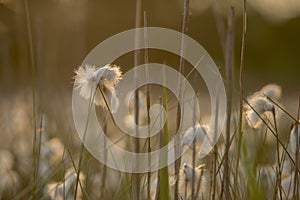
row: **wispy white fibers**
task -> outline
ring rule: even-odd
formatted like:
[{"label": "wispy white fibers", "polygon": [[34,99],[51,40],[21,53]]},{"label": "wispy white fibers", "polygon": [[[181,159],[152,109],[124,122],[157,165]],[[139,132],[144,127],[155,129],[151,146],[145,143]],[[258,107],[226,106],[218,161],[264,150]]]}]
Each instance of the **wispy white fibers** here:
[{"label": "wispy white fibers", "polygon": [[115,112],[119,104],[118,100],[115,93],[115,87],[119,82],[122,78],[122,73],[119,66],[109,64],[102,67],[97,67],[94,65],[84,65],[79,67],[78,70],[75,70],[75,88],[80,90],[80,94],[83,98],[94,101],[92,102],[103,107],[106,108],[106,104],[102,94],[100,90],[103,92],[112,112]]},{"label": "wispy white fibers", "polygon": [[[44,191],[45,193],[51,200],[63,199],[66,197],[66,199],[72,199],[74,198],[74,194],[75,184],[77,177],[77,175],[73,168],[71,168],[67,170],[65,174],[64,181],[60,182],[57,183],[57,182],[48,183],[45,187]],[[81,187],[84,187],[84,185],[85,175],[82,173],[80,173],[80,181],[83,186]],[[77,199],[82,199],[82,193],[81,188],[80,186],[79,189],[77,192]]]},{"label": "wispy white fibers", "polygon": [[183,165],[183,169],[185,176],[185,180],[188,182],[192,182],[193,170],[195,174],[195,182],[198,182],[200,180],[203,168],[204,168],[204,165],[200,165],[198,166],[194,169],[190,166],[188,164],[184,163]]},{"label": "wispy white fibers", "polygon": [[13,154],[6,150],[0,150],[0,199],[2,199],[4,194],[8,194],[15,195],[21,185],[20,177],[17,172],[13,170],[14,164],[14,158]]},{"label": "wispy white fibers", "polygon": [[248,102],[251,106],[251,107],[247,104],[245,104],[245,117],[250,127],[254,128],[258,128],[262,125],[262,121],[261,118],[266,118],[267,114],[273,111],[274,111],[275,107],[274,105],[267,97],[271,98],[273,100],[277,100],[280,98],[281,94],[281,87],[275,84],[270,84],[265,86],[261,89],[261,90],[255,93],[248,98]]},{"label": "wispy white fibers", "polygon": [[266,99],[267,98],[261,97],[256,97],[250,100],[249,99],[249,103],[253,108],[253,109],[249,106],[246,111],[245,114],[249,125],[254,128],[257,128],[261,126],[262,121],[260,117],[262,117],[263,116],[265,112],[273,111],[274,107],[275,106]]},{"label": "wispy white fibers", "polygon": [[62,160],[64,149],[65,148],[61,141],[56,137],[42,143],[41,148],[40,156],[39,169],[39,174],[42,178],[43,175],[48,173],[51,168],[58,164]]},{"label": "wispy white fibers", "polygon": [[195,199],[201,199],[207,197],[208,194],[207,189],[207,180],[208,178],[204,168],[206,166],[202,164],[194,168],[189,165],[185,163],[182,166],[182,171],[180,174],[180,192],[179,192],[181,197],[183,197],[187,196],[187,199],[193,199],[191,198],[192,192],[192,181],[193,171],[195,175],[194,188],[194,192],[195,197],[198,193],[198,195]]},{"label": "wispy white fibers", "polygon": [[279,85],[273,84],[269,84],[265,86],[260,90],[260,94],[261,93],[269,97],[270,98],[276,100],[274,99],[279,99],[281,96],[281,87]]},{"label": "wispy white fibers", "polygon": [[298,123],[298,127],[297,129],[297,124],[295,123],[294,123],[291,130],[290,137],[290,143],[291,149],[294,155],[296,153],[297,135],[297,131],[298,133],[298,151],[300,148],[300,124]]},{"label": "wispy white fibers", "polygon": [[196,140],[196,145],[201,145],[201,144],[208,133],[209,128],[208,127],[204,125],[200,125],[198,122],[195,126],[191,127],[185,132],[183,136],[182,143],[183,146],[187,145],[191,145],[193,141],[194,137]]},{"label": "wispy white fibers", "polygon": [[[126,127],[130,129],[130,130],[134,130],[135,127],[134,114],[135,96],[134,98],[135,91],[130,91],[126,96],[125,102],[128,102],[129,106],[128,105],[130,113],[130,114],[125,117],[124,120]],[[140,90],[138,91],[139,105],[139,116],[138,114],[139,120],[139,124],[145,124],[147,121],[147,109],[146,100],[146,96],[142,90]]]},{"label": "wispy white fibers", "polygon": [[0,150],[0,172],[4,171],[11,170],[14,164],[14,158],[13,154],[6,150]]}]

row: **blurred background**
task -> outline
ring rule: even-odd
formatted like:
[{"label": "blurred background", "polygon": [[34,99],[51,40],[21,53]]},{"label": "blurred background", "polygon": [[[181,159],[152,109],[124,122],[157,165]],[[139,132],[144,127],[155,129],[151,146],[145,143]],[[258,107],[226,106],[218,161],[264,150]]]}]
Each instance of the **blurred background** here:
[{"label": "blurred background", "polygon": [[[71,99],[74,71],[94,47],[109,37],[118,33],[135,27],[135,1],[116,0],[112,1],[78,0],[53,0],[41,1],[31,0],[27,1],[29,24],[27,18],[25,1],[17,0],[0,0],[0,86],[2,107],[7,108],[6,102],[26,102],[32,105],[32,84],[36,86],[35,103],[38,114],[45,113],[49,116],[53,115],[54,121],[63,121],[62,126],[73,127],[71,108]],[[295,115],[297,110],[300,81],[300,68],[299,64],[300,42],[299,36],[300,30],[300,0],[248,0],[247,5],[247,28],[244,79],[245,97],[269,83],[275,83],[281,85],[283,91],[282,102],[288,112]],[[238,80],[238,72],[240,61],[240,55],[242,28],[242,6],[241,1],[233,0],[225,3],[212,0],[190,0],[190,15],[187,34],[200,43],[207,51],[220,69],[223,76],[225,71],[224,52],[224,47],[226,36],[227,16],[232,5],[235,9],[235,64],[236,80]],[[183,1],[177,0],[152,1],[143,1],[143,11],[147,12],[148,26],[170,28],[181,32],[183,9]],[[179,64],[179,57],[158,51],[149,51],[150,62],[165,63],[177,69]],[[121,65],[124,73],[133,66],[133,52],[118,58],[114,64]],[[30,44],[33,50],[33,66],[31,63]],[[26,112],[29,118],[33,113]],[[29,38],[29,29],[31,34]]]},{"label": "blurred background", "polygon": [[[1,99],[24,90],[30,93],[32,82],[36,84],[38,103],[45,105],[52,104],[55,108],[61,105],[62,97],[66,97],[65,102],[71,102],[73,70],[79,66],[90,51],[97,45],[109,37],[122,31],[135,27],[135,1],[116,0],[112,1],[78,0],[50,0],[44,1],[28,0],[28,10],[32,40],[34,67],[30,64],[30,59],[28,25],[26,20],[25,1],[17,0],[0,0],[0,83]],[[248,24],[246,43],[244,78],[245,95],[252,93],[268,83],[276,83],[282,86],[284,98],[288,105],[292,105],[289,111],[295,113],[299,93],[300,77],[299,55],[300,51],[300,0],[248,0],[247,4]],[[238,76],[241,42],[242,20],[242,1],[232,0],[225,3],[212,0],[191,0],[190,7],[190,17],[187,34],[200,43],[209,52],[224,76],[225,66],[223,50],[226,37],[226,19],[231,5],[235,7],[235,71]],[[181,31],[183,11],[183,1],[177,0],[152,1],[143,1],[143,11],[146,11],[148,18],[148,26],[168,28]],[[150,62],[166,63],[178,69],[179,58],[175,56],[170,56],[158,53],[150,54]],[[133,53],[117,60],[115,64],[121,65],[124,72],[133,66]]]},{"label": "blurred background", "polygon": [[[0,0],[0,86],[2,107],[8,107],[2,102],[25,102],[32,105],[32,83],[36,86],[35,103],[38,113],[46,113],[57,121],[63,121],[62,126],[73,127],[71,108],[71,97],[74,72],[93,48],[109,37],[121,32],[135,27],[135,1],[116,0],[112,1],[80,0],[50,0],[44,1],[28,0],[28,24],[25,1],[19,0]],[[248,0],[247,5],[247,30],[244,75],[245,97],[269,83],[276,83],[283,87],[282,103],[291,114],[296,114],[300,87],[300,65],[299,61],[300,45],[300,0]],[[242,1],[232,0],[227,2],[212,0],[190,0],[190,14],[187,34],[201,44],[207,51],[220,69],[225,78],[224,46],[226,38],[227,17],[232,5],[235,9],[235,66],[236,80],[238,80],[238,71],[240,63],[240,55],[242,28]],[[183,1],[179,0],[143,1],[142,9],[147,12],[148,26],[170,28],[181,32],[183,12]],[[164,63],[178,70],[179,57],[165,52],[150,50],[149,55],[150,62]],[[120,65],[124,73],[133,66],[133,52],[116,59],[115,64]],[[34,66],[31,64],[30,45],[32,45]],[[29,118],[33,115],[30,109],[27,113]],[[30,41],[28,25],[30,28],[32,43]]]},{"label": "blurred background", "polygon": [[[46,131],[49,138],[59,136],[66,143],[69,133],[75,132],[71,107],[74,70],[78,68],[89,52],[100,43],[109,37],[121,32],[135,27],[135,1],[113,0],[28,0],[27,13],[25,0],[0,0],[0,140],[0,149],[6,149],[12,152],[16,159],[15,169],[23,179],[21,187],[31,180],[31,171],[32,137],[34,124],[32,118],[33,109],[36,113],[36,128],[43,128],[41,132]],[[258,90],[268,83],[276,83],[282,87],[282,98],[281,103],[290,114],[296,117],[300,86],[300,64],[299,60],[300,52],[300,0],[247,0],[247,18],[248,26],[246,40],[244,79],[245,97]],[[224,45],[226,38],[226,18],[232,5],[235,9],[235,72],[237,76],[239,67],[242,29],[242,0],[225,1],[209,0],[191,0],[189,21],[187,34],[194,39],[204,47],[216,63],[223,75],[225,71],[224,53]],[[143,11],[147,12],[148,26],[157,27],[162,27],[181,31],[183,12],[183,0],[153,0],[143,2]],[[165,52],[149,51],[150,62],[165,63],[177,69],[179,64],[178,56],[171,55]],[[116,59],[115,64],[120,65],[125,73],[133,66],[133,52]],[[291,120],[286,118],[286,123],[280,124],[284,134],[288,135]],[[36,87],[34,110],[33,105],[32,85]],[[79,140],[75,137],[75,147],[79,148]],[[30,53],[30,44],[33,50],[33,58]]]},{"label": "blurred background", "polygon": [[[35,61],[36,65],[36,80],[41,90],[64,90],[71,91],[73,70],[79,66],[87,54],[98,44],[113,35],[134,27],[135,23],[135,1],[116,0],[112,1],[78,0],[57,0],[37,1],[33,0],[28,2]],[[248,0],[248,28],[246,46],[245,69],[245,89],[257,89],[266,83],[271,82],[277,83],[283,87],[285,91],[292,92],[300,86],[299,72],[300,68],[298,59],[300,51],[300,0]],[[0,91],[10,92],[28,85],[32,79],[29,50],[28,33],[24,1],[18,0],[0,0]],[[190,20],[188,34],[204,47],[222,70],[224,66],[224,57],[222,51],[222,45],[226,37],[226,16],[229,12],[230,5],[235,6],[236,18],[235,32],[236,40],[236,69],[238,69],[240,52],[242,23],[241,18],[241,1],[228,1],[227,3],[210,0],[191,0]],[[180,31],[182,22],[183,6],[183,1],[175,0],[154,1],[143,1],[143,10],[147,12],[148,18],[148,26],[164,27]]]}]

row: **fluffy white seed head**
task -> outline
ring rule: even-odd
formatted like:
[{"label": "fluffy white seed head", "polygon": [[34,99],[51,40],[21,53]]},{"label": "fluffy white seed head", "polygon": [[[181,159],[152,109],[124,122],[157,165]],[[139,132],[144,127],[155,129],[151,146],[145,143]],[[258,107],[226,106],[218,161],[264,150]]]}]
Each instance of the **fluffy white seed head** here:
[{"label": "fluffy white seed head", "polygon": [[1,176],[0,183],[0,199],[2,194],[9,194],[14,195],[18,193],[16,192],[20,189],[21,185],[21,179],[19,175],[16,171],[11,170],[7,170],[9,171],[3,172],[0,171],[0,178]]},{"label": "fluffy white seed head", "polygon": [[12,169],[12,168],[14,164],[14,158],[13,154],[6,150],[1,150],[0,153],[0,172],[5,172]]},{"label": "fluffy white seed head", "polygon": [[[297,131],[298,133],[298,149],[300,153],[300,141],[299,143],[300,139],[300,124],[298,123],[299,124],[294,123],[292,126],[290,138],[290,143],[291,149],[294,155],[296,153],[297,145],[296,147],[297,143]],[[298,129],[297,127],[298,125]]]},{"label": "fluffy white seed head", "polygon": [[[145,93],[141,90],[138,90],[138,95],[139,111],[139,115],[143,115],[146,119],[147,115],[147,102]],[[126,100],[125,98],[126,105],[128,102],[128,106],[131,113],[134,113],[135,101],[135,92],[137,91],[131,91],[126,94]]]},{"label": "fluffy white seed head", "polygon": [[267,112],[270,112],[274,110],[274,106],[266,97],[258,96],[252,96],[248,101],[248,103],[252,106],[246,105],[245,116],[247,121],[250,126],[251,127],[255,128],[259,128],[261,126],[262,122],[261,117],[264,117]]},{"label": "fluffy white seed head", "polygon": [[194,169],[190,166],[188,164],[184,163],[183,166],[183,168],[185,176],[185,180],[188,182],[192,182],[193,171],[194,171],[195,177],[195,182],[198,182],[201,177],[203,173],[202,171],[204,167],[204,165],[200,165],[198,166]]},{"label": "fluffy white seed head", "polygon": [[188,199],[191,199],[192,191],[192,183],[193,171],[195,175],[194,184],[194,196],[196,192],[196,190],[198,194],[197,199],[199,198],[199,199],[208,197],[207,188],[207,177],[208,173],[204,170],[205,165],[200,165],[194,168],[189,165],[185,163],[184,163],[181,169],[179,176],[179,194],[182,198],[186,195]]},{"label": "fluffy white seed head", "polygon": [[[67,170],[65,174],[64,181],[60,182],[56,182],[48,183],[45,187],[45,193],[49,198],[54,200],[59,199],[63,199],[64,196],[68,199],[74,198],[74,189],[77,178],[77,175],[73,168],[71,168]],[[79,179],[81,184],[84,184],[85,176],[83,173],[80,173],[80,175]],[[81,199],[81,195],[82,193],[81,188],[80,186],[77,192],[77,198],[80,199]]]},{"label": "fluffy white seed head", "polygon": [[265,113],[263,112],[273,111],[274,107],[274,105],[269,101],[265,98],[260,97],[256,98],[252,101],[250,102],[253,103],[252,107],[259,113]]},{"label": "fluffy white seed head", "polygon": [[[267,99],[267,97],[271,98],[273,100],[278,100],[281,96],[281,88],[279,85],[275,84],[269,84],[265,86],[264,86],[261,90],[248,97],[248,103],[254,108],[252,109],[249,105],[245,105],[245,116],[248,123],[250,127],[257,128],[258,128],[262,125],[262,121],[260,117],[267,118],[267,116],[269,111],[274,111],[275,107],[273,103]],[[255,113],[258,112],[259,116]]]},{"label": "fluffy white seed head", "polygon": [[191,127],[185,132],[183,136],[182,143],[183,146],[187,145],[191,145],[195,137],[196,141],[196,144],[201,145],[201,144],[208,133],[209,129],[208,127],[204,125],[200,125],[198,122],[195,126]]},{"label": "fluffy white seed head", "polygon": [[95,73],[96,73],[96,80],[100,81],[100,84],[106,87],[107,88],[111,89],[111,90],[115,88],[115,87],[119,82],[122,78],[122,73],[119,66],[113,65],[108,64],[103,67],[97,69]]},{"label": "fluffy white seed head", "polygon": [[84,65],[79,67],[78,70],[75,70],[75,88],[80,90],[80,95],[84,98],[88,100],[92,100],[92,102],[103,107],[106,107],[105,99],[104,99],[103,95],[100,90],[103,92],[108,104],[111,108],[111,111],[114,112],[117,108],[119,104],[118,100],[115,93],[115,87],[119,82],[122,78],[122,73],[119,66],[108,64],[103,67],[99,68],[93,65]]},{"label": "fluffy white seed head", "polygon": [[[135,99],[135,91],[130,91],[126,96],[125,101],[127,105],[128,102],[128,106],[130,114],[125,117],[124,120],[125,124],[128,129],[133,130],[135,129],[135,119],[134,115]],[[139,120],[138,120],[140,125],[146,124],[148,115],[147,114],[147,105],[146,96],[144,92],[142,90],[138,90],[138,94],[139,112],[138,118],[139,116]],[[149,113],[150,115],[152,114],[150,113]]]},{"label": "fluffy white seed head", "polygon": [[96,72],[96,66],[92,65],[84,65],[77,68],[79,69],[74,71],[76,75],[74,78],[75,80],[75,86],[80,89],[80,95],[86,98],[90,98],[92,89],[94,89],[96,88],[96,84],[99,82],[99,78],[97,81]]},{"label": "fluffy white seed head", "polygon": [[279,85],[275,84],[269,84],[265,86],[259,91],[263,94],[274,100],[277,99],[279,99],[281,96],[281,87]]},{"label": "fluffy white seed head", "polygon": [[39,164],[39,173],[41,176],[46,173],[49,169],[59,163],[62,159],[63,154],[64,150],[64,146],[60,140],[60,139],[57,138],[55,137],[51,139],[43,143],[42,143],[41,147]]}]

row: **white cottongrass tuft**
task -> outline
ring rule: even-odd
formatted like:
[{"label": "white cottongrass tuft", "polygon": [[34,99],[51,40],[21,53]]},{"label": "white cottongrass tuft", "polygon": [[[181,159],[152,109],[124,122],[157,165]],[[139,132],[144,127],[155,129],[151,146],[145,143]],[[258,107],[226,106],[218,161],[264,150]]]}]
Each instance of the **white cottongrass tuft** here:
[{"label": "white cottongrass tuft", "polygon": [[[62,182],[55,182],[49,183],[45,186],[44,191],[48,198],[52,200],[63,199],[66,197],[66,199],[72,199],[74,198],[74,194],[75,184],[77,179],[77,175],[73,168],[71,168],[67,170],[65,174],[64,181]],[[80,175],[79,179],[82,186],[83,188],[84,186],[85,175],[81,173],[80,173]],[[82,193],[80,185],[77,192],[77,199],[82,199]]]},{"label": "white cottongrass tuft", "polygon": [[20,177],[18,173],[17,172],[13,170],[14,164],[14,158],[13,154],[6,150],[0,150],[0,195],[0,199],[2,199],[4,194],[6,194],[15,195],[21,185]]},{"label": "white cottongrass tuft", "polygon": [[262,123],[261,117],[267,112],[270,112],[274,110],[274,105],[264,97],[256,97],[254,98],[249,100],[249,104],[253,107],[253,109],[249,106],[248,105],[245,114],[246,118],[248,123],[251,127],[256,128],[260,127]]},{"label": "white cottongrass tuft", "polygon": [[50,170],[50,169],[61,161],[63,156],[64,148],[65,148],[61,141],[57,138],[55,137],[51,139],[42,143],[41,148],[39,164],[39,175],[42,176]]},{"label": "white cottongrass tuft", "polygon": [[195,183],[197,183],[200,179],[203,174],[202,174],[203,172],[202,171],[205,165],[202,164],[198,166],[194,169],[190,166],[188,164],[184,163],[183,165],[183,169],[185,176],[185,180],[188,182],[192,182],[193,170],[195,174]]},{"label": "white cottongrass tuft", "polygon": [[258,185],[262,190],[266,192],[265,194],[267,195],[266,198],[271,199],[273,196],[274,187],[276,183],[276,170],[275,170],[277,166],[273,164],[269,164],[267,165],[258,165],[256,169],[256,180],[258,184]]},{"label": "white cottongrass tuft", "polygon": [[275,84],[269,84],[265,86],[259,91],[263,94],[267,96],[272,99],[279,99],[281,96],[281,87],[279,85]]},{"label": "white cottongrass tuft", "polygon": [[4,172],[12,169],[14,164],[14,158],[13,154],[6,150],[0,150],[0,172]]},{"label": "white cottongrass tuft", "polygon": [[269,84],[265,86],[261,89],[261,90],[255,93],[248,98],[248,103],[254,108],[251,108],[248,104],[244,106],[245,108],[245,117],[250,127],[254,128],[258,128],[261,127],[262,123],[261,117],[263,118],[267,118],[268,116],[267,114],[276,110],[274,105],[267,97],[271,98],[273,100],[277,100],[280,98],[281,94],[281,87],[275,84]]},{"label": "white cottongrass tuft", "polygon": [[[294,172],[292,173],[288,176],[282,179],[281,183],[282,193],[283,199],[295,199],[293,198],[294,196],[293,194],[294,182],[295,184],[294,179],[295,175]],[[277,196],[279,200],[280,195],[279,197],[279,190]],[[298,176],[298,180],[300,178],[299,174]]]},{"label": "white cottongrass tuft", "polygon": [[4,196],[8,195],[7,194],[12,197],[12,196],[16,195],[19,190],[21,186],[21,179],[19,175],[16,171],[12,170],[9,170],[5,172],[0,172],[0,178],[1,176],[0,183],[0,199],[6,199],[2,197]]},{"label": "white cottongrass tuft", "polygon": [[190,145],[191,145],[194,139],[196,139],[196,144],[201,144],[208,133],[209,129],[208,127],[204,125],[200,125],[198,122],[195,126],[191,127],[185,132],[183,136],[182,143],[183,146]]},{"label": "white cottongrass tuft", "polygon": [[189,165],[185,162],[182,167],[182,171],[180,174],[179,185],[180,183],[180,189],[179,193],[181,197],[185,197],[186,194],[188,200],[189,199],[193,199],[191,198],[192,192],[192,181],[193,171],[195,175],[194,184],[194,195],[198,194],[197,198],[195,199],[206,197],[208,194],[206,188],[207,190],[207,174],[204,169],[205,165],[203,164],[200,165],[194,168]]},{"label": "white cottongrass tuft", "polygon": [[115,88],[116,86],[122,78],[122,73],[119,67],[115,65],[109,64],[99,68],[94,65],[86,65],[81,66],[76,70],[74,71],[76,75],[74,76],[75,82],[75,88],[80,90],[80,95],[84,98],[90,100],[95,104],[106,108],[106,104],[102,94],[99,90],[103,90],[102,91],[112,112],[115,112],[119,104],[118,100],[115,93]]},{"label": "white cottongrass tuft", "polygon": [[298,129],[297,127],[297,123],[294,123],[291,130],[290,137],[290,143],[291,149],[294,155],[296,153],[297,135],[297,130],[298,132],[298,150],[300,154],[299,148],[300,150],[300,121],[298,124]]},{"label": "white cottongrass tuft", "polygon": [[[130,114],[125,117],[124,120],[126,127],[131,130],[134,130],[136,124],[135,123],[134,113],[135,99],[135,91],[130,91],[126,96],[125,102],[128,103],[128,106]],[[148,115],[147,114],[146,96],[144,92],[140,90],[138,91],[139,103],[139,116],[138,114],[139,120],[139,124],[142,125],[146,124]]]}]

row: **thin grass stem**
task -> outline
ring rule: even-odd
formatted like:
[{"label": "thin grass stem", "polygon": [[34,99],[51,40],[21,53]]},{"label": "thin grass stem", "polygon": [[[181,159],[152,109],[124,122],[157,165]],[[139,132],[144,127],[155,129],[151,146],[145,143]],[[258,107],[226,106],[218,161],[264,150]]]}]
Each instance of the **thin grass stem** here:
[{"label": "thin grass stem", "polygon": [[[184,63],[185,47],[185,35],[187,32],[188,27],[189,9],[190,1],[188,0],[184,0],[184,11],[182,27],[181,50],[180,56],[179,71],[180,74],[184,74],[184,69],[185,61]],[[175,162],[175,192],[175,200],[178,200],[179,194],[178,188],[179,184],[179,174],[181,162],[181,158],[178,156],[181,152],[180,139],[179,137],[176,137],[175,142],[175,147],[174,149],[175,157],[178,158]],[[184,110],[182,109],[180,105],[183,101],[182,80],[181,76],[179,74],[178,83],[178,95],[179,99],[177,107],[176,131],[178,133],[180,132],[179,128],[181,123],[181,118],[183,115]]]},{"label": "thin grass stem", "polygon": [[[225,193],[225,199],[230,199],[230,193],[229,188],[230,182],[229,161],[230,136],[230,130],[232,106],[232,92],[233,82],[232,71],[234,67],[234,22],[235,14],[234,9],[232,6],[228,18],[228,24],[226,48],[226,68],[227,92],[227,106],[226,127],[225,152],[224,158],[224,179],[222,187],[225,190],[221,190]],[[222,198],[222,194],[221,192],[221,196]]]},{"label": "thin grass stem", "polygon": [[[280,139],[279,137],[266,121],[259,114],[248,101],[244,96],[243,99],[246,103],[259,117],[265,125],[270,131],[272,135],[276,138],[286,154],[287,154],[294,167],[295,167],[295,162],[291,155],[288,151],[284,144],[283,143]],[[299,172],[297,173],[300,173],[299,169],[295,169]]]},{"label": "thin grass stem", "polygon": [[[243,3],[243,22],[242,37],[242,41],[240,57],[240,61],[239,80],[239,88],[240,92],[239,107],[239,126],[238,131],[239,135],[238,140],[238,145],[237,158],[235,170],[236,173],[234,177],[234,191],[235,191],[239,194],[237,191],[238,191],[238,181],[239,163],[241,147],[243,134],[242,130],[243,118],[243,99],[242,99],[244,95],[243,86],[243,70],[244,66],[245,48],[245,44],[247,28],[247,4],[246,0],[244,0]],[[238,198],[237,197],[235,194],[234,199]]]},{"label": "thin grass stem", "polygon": [[[144,60],[146,67],[146,71],[145,69],[146,75],[146,82],[148,83],[149,81],[149,69],[148,62],[149,64],[148,45],[148,34],[147,29],[148,25],[147,18],[147,14],[145,10],[144,13],[144,28],[145,26],[144,33],[144,43],[145,47],[144,54]],[[146,87],[146,103],[147,119],[148,125],[150,122],[150,112],[149,114],[150,106],[150,88],[149,84],[147,84]],[[148,128],[148,132],[147,145],[148,159],[149,167],[150,169],[151,161],[151,141],[150,136],[151,130],[149,125]],[[150,170],[147,174],[147,199],[150,200],[151,198],[150,194],[151,186],[151,172]]]},{"label": "thin grass stem", "polygon": [[[299,126],[296,122],[295,124],[296,140],[296,144],[295,161],[295,166],[294,179],[293,196],[294,199],[299,199],[299,179],[298,181],[299,176],[297,171],[299,168],[299,148],[300,140],[299,135],[300,129],[299,131]],[[297,120],[299,123],[300,113],[300,97],[299,95],[298,108],[297,116]]]}]

